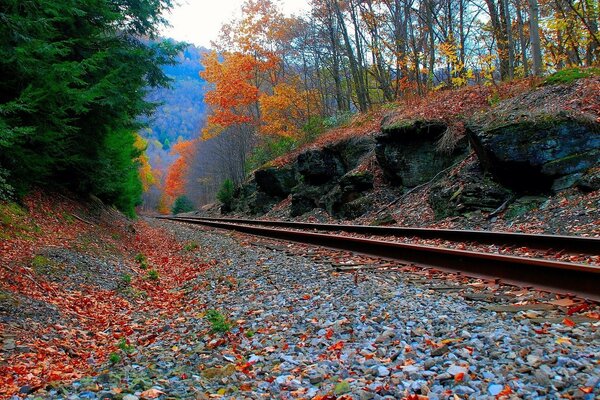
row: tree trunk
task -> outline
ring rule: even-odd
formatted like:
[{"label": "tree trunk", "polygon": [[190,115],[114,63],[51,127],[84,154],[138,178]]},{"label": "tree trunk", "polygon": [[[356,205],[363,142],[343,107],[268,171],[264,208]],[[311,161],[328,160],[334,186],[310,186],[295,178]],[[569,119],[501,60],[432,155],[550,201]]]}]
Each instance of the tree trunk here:
[{"label": "tree trunk", "polygon": [[528,0],[529,4],[530,24],[530,34],[531,50],[533,65],[533,76],[540,76],[543,72],[541,48],[541,44],[539,30],[539,6],[537,0]]}]

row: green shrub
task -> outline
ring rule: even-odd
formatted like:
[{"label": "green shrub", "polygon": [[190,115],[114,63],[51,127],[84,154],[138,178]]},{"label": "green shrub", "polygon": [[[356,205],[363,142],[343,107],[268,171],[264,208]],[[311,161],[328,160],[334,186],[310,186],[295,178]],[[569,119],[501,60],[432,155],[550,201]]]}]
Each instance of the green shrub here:
[{"label": "green shrub", "polygon": [[90,190],[96,195],[119,209],[132,218],[136,216],[135,207],[141,204],[141,197],[143,189],[138,170],[137,158],[142,154],[142,150],[137,149],[134,145],[135,141],[135,134],[127,131],[116,131],[108,133],[99,151],[101,162],[98,163],[95,175],[94,187]]},{"label": "green shrub", "polygon": [[232,203],[234,191],[234,184],[230,179],[226,179],[222,184],[220,189],[217,194],[217,198],[222,204],[226,209],[230,209]]},{"label": "green shrub", "polygon": [[192,251],[198,249],[199,247],[198,243],[194,242],[190,242],[184,245],[184,250],[187,251]]},{"label": "green shrub", "polygon": [[148,264],[147,259],[145,255],[141,253],[137,253],[135,257],[135,261],[139,264],[140,268],[144,270],[148,268]]},{"label": "green shrub", "polygon": [[116,353],[111,353],[109,356],[109,362],[112,364],[117,364],[121,359],[120,355]]},{"label": "green shrub", "polygon": [[287,137],[282,137],[266,136],[260,144],[253,149],[245,166],[246,172],[250,172],[261,167],[271,161],[292,151],[297,147],[299,142],[296,139]]},{"label": "green shrub", "polygon": [[119,346],[117,347],[126,353],[126,354],[130,354],[134,352],[135,352],[135,347],[127,343],[127,342],[123,337],[119,342],[117,346]]},{"label": "green shrub", "polygon": [[176,214],[194,211],[196,209],[194,204],[188,197],[184,196],[180,196],[178,197],[177,197],[173,205],[172,210],[172,214]]},{"label": "green shrub", "polygon": [[223,333],[228,332],[231,328],[231,324],[227,321],[226,317],[217,310],[211,309],[206,312],[206,318],[211,325],[211,330],[214,332]]},{"label": "green shrub", "polygon": [[129,274],[123,274],[122,276],[122,280],[125,285],[130,285],[132,280],[132,276]]},{"label": "green shrub", "polygon": [[157,281],[159,280],[159,274],[157,270],[153,269],[152,268],[149,272],[148,270],[147,279]]},{"label": "green shrub", "polygon": [[137,253],[135,257],[135,261],[141,264],[142,262],[146,262],[147,260],[146,256],[142,253]]},{"label": "green shrub", "polygon": [[14,189],[12,185],[8,183],[9,175],[9,171],[0,167],[0,201],[8,201],[13,199],[15,193]]}]

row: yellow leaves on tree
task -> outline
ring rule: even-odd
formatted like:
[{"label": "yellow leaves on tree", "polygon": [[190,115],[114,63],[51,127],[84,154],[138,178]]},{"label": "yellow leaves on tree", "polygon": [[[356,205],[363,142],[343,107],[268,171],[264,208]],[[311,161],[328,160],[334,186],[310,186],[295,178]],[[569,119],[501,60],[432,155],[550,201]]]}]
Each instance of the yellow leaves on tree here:
[{"label": "yellow leaves on tree", "polygon": [[152,185],[156,184],[156,180],[155,173],[150,165],[148,156],[144,153],[147,146],[147,142],[137,133],[134,144],[134,147],[142,153],[137,160],[139,164],[139,173],[140,179],[142,183],[142,187],[144,192],[148,191]]},{"label": "yellow leaves on tree", "polygon": [[168,197],[168,202],[172,202],[177,197],[185,193],[185,189],[186,179],[189,171],[189,167],[193,159],[195,152],[194,140],[180,142],[174,145],[171,152],[180,156],[169,168],[165,184],[164,192]]},{"label": "yellow leaves on tree", "polygon": [[239,53],[228,53],[223,55],[222,63],[215,51],[206,55],[203,61],[205,69],[201,75],[207,82],[213,85],[213,89],[206,94],[205,102],[211,106],[211,112],[208,118],[207,125],[203,130],[204,139],[213,137],[229,126],[254,122],[257,116],[253,114],[252,106],[257,104],[259,96],[259,90],[252,82],[259,66],[252,56]]},{"label": "yellow leaves on tree", "polygon": [[262,95],[260,99],[260,106],[262,121],[261,132],[265,134],[285,136],[288,137],[298,137],[301,132],[301,124],[308,118],[310,101],[314,101],[310,92],[299,90],[297,85],[283,83],[276,85],[273,89],[273,95]]}]

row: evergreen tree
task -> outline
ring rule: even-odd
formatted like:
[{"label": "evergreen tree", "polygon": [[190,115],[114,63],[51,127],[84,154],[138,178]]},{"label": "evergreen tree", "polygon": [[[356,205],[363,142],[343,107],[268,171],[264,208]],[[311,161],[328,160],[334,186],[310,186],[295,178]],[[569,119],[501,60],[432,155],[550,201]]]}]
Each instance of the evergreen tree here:
[{"label": "evergreen tree", "polygon": [[33,185],[65,187],[81,193],[92,193],[130,213],[139,196],[139,179],[135,175],[138,152],[133,146],[132,133],[139,129],[138,116],[151,113],[155,105],[144,100],[147,88],[168,85],[168,78],[161,70],[161,66],[172,63],[180,47],[168,42],[148,42],[140,38],[155,38],[159,24],[164,22],[162,13],[171,7],[171,0],[4,0],[0,5],[0,132],[0,167],[9,171],[8,181],[21,192]]},{"label": "evergreen tree", "polygon": [[195,206],[194,204],[188,197],[184,196],[179,196],[175,201],[172,208],[172,214],[176,214],[188,212],[193,211],[195,210]]}]

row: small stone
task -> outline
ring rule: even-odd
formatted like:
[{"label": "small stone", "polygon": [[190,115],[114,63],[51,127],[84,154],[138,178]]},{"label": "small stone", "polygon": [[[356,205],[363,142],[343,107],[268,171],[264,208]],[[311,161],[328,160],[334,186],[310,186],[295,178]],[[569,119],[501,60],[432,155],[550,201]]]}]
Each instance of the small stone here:
[{"label": "small stone", "polygon": [[27,395],[32,393],[36,390],[32,386],[26,385],[22,387],[21,387],[19,391],[20,394],[24,394]]},{"label": "small stone", "polygon": [[491,396],[495,396],[499,394],[503,389],[503,386],[499,384],[490,384],[488,387],[488,392]]},{"label": "small stone", "polygon": [[376,338],[375,342],[379,343],[383,343],[388,341],[395,337],[395,332],[392,330],[385,330],[383,333]]},{"label": "small stone", "polygon": [[13,350],[16,348],[16,344],[14,339],[6,339],[2,347],[2,350],[7,351]]},{"label": "small stone", "polygon": [[453,365],[449,367],[446,372],[451,375],[454,376],[460,373],[467,374],[468,372],[469,371],[465,368],[460,366],[454,365]]},{"label": "small stone", "polygon": [[121,400],[139,400],[139,397],[131,394],[126,394],[128,395],[123,396],[123,399]]},{"label": "small stone", "polygon": [[389,375],[390,373],[390,372],[387,368],[383,366],[379,366],[377,369],[377,375],[380,377],[384,377]]},{"label": "small stone", "polygon": [[431,352],[431,356],[435,357],[440,356],[448,352],[449,351],[449,347],[446,345],[444,345],[440,347],[435,349]]},{"label": "small stone", "polygon": [[531,366],[532,367],[537,368],[540,364],[541,366],[542,361],[540,357],[533,355],[532,356],[531,354],[527,356],[527,364]]}]

